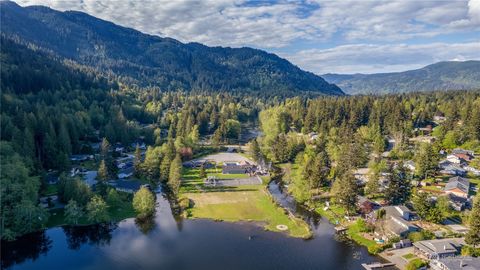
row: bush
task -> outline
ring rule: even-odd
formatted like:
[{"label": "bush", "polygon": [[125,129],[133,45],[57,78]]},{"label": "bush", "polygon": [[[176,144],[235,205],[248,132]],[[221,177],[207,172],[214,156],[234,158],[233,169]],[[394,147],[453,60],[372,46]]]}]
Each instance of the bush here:
[{"label": "bush", "polygon": [[420,259],[417,258],[412,260],[406,265],[405,269],[408,270],[417,270],[419,268],[426,266],[427,264],[426,262]]},{"label": "bush", "polygon": [[179,205],[182,210],[185,210],[191,208],[193,205],[193,201],[188,198],[181,198],[179,201]]},{"label": "bush", "polygon": [[480,255],[480,248],[475,248],[471,246],[463,246],[461,251],[461,255],[464,256],[479,257]]}]

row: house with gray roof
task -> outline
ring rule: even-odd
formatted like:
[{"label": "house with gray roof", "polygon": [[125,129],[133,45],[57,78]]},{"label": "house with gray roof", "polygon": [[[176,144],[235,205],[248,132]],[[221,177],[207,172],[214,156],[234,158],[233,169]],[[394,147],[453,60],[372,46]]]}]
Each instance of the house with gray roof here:
[{"label": "house with gray roof", "polygon": [[444,189],[445,193],[454,195],[458,197],[468,198],[469,191],[470,187],[470,183],[469,179],[458,176],[457,176],[450,178]]},{"label": "house with gray roof", "polygon": [[418,231],[420,229],[416,225],[412,224],[409,220],[411,219],[412,215],[411,211],[406,207],[402,205],[397,206],[387,206],[382,208],[385,210],[385,232],[388,239],[393,236],[402,237],[406,237],[409,233],[414,231]]},{"label": "house with gray roof", "polygon": [[419,241],[413,243],[414,249],[414,254],[421,258],[429,260],[455,256],[459,254],[462,247],[465,243],[463,238],[450,238],[448,239],[439,239]]},{"label": "house with gray roof", "polygon": [[456,257],[449,257],[436,259],[431,261],[430,264],[431,269],[436,270],[476,270],[480,269],[480,258],[471,257],[467,256],[460,256]]}]

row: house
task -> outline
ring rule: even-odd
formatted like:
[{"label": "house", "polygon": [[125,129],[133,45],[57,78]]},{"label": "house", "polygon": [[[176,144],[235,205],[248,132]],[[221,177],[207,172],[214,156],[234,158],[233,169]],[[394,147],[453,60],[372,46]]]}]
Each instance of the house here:
[{"label": "house", "polygon": [[395,236],[403,238],[407,236],[411,232],[420,230],[419,228],[409,222],[410,218],[411,218],[412,214],[409,209],[402,205],[398,206],[388,206],[381,208],[385,210],[386,218],[385,228],[387,237],[391,236]]},{"label": "house", "polygon": [[433,117],[434,122],[439,123],[441,123],[447,120],[448,119],[444,116],[436,115]]},{"label": "house", "polygon": [[354,171],[354,176],[357,181],[357,184],[362,185],[366,184],[367,183],[369,179],[370,169],[368,168],[359,168]]},{"label": "house", "polygon": [[476,270],[480,269],[480,258],[476,257],[462,256],[456,257],[448,257],[436,259],[431,261],[430,264],[431,269],[436,270]]},{"label": "house", "polygon": [[470,156],[468,157],[472,158],[474,157],[474,151],[468,150],[457,148],[456,149],[452,150],[452,154],[457,154]]},{"label": "house", "polygon": [[443,167],[443,168],[440,172],[441,174],[450,175],[461,176],[465,176],[466,174],[466,170],[457,165],[453,164],[452,165],[448,165]]},{"label": "house", "polygon": [[475,175],[478,176],[480,176],[480,170],[470,166],[464,166],[463,169],[470,172]]},{"label": "house", "polygon": [[222,168],[222,173],[225,174],[244,174],[250,172],[253,168],[254,166],[247,161],[244,161],[240,162],[225,162]]},{"label": "house", "polygon": [[81,162],[86,161],[92,159],[93,159],[93,155],[71,155],[70,157],[70,161],[75,162]]},{"label": "house", "polygon": [[455,177],[450,178],[444,189],[445,193],[454,195],[458,197],[468,198],[470,183],[469,179],[457,176]]},{"label": "house", "polygon": [[371,201],[365,197],[361,196],[357,196],[358,200],[357,201],[357,206],[360,210],[361,213],[365,216],[369,214],[373,211],[379,208],[379,205],[376,203],[372,201]]},{"label": "house", "polygon": [[130,167],[125,167],[120,170],[119,171],[118,175],[117,175],[119,179],[122,179],[130,177],[134,174],[134,167],[132,166],[128,166]]},{"label": "house", "polygon": [[414,249],[414,254],[421,258],[429,260],[442,258],[456,256],[460,252],[463,245],[465,245],[463,238],[451,238],[447,239],[440,239],[419,241],[413,243]]},{"label": "house", "polygon": [[414,161],[410,160],[409,160],[405,162],[403,166],[409,170],[413,172],[416,170],[415,163]]},{"label": "house", "polygon": [[108,184],[112,186],[118,191],[120,191],[128,193],[134,193],[139,190],[142,185],[140,181],[136,180],[117,180],[113,181],[109,181]]},{"label": "house", "polygon": [[457,156],[453,154],[449,155],[447,155],[446,160],[454,164],[461,164],[463,160]]},{"label": "house", "polygon": [[453,209],[457,211],[462,211],[471,206],[471,202],[469,198],[461,197],[459,197],[451,193],[449,194],[447,194],[450,204]]}]

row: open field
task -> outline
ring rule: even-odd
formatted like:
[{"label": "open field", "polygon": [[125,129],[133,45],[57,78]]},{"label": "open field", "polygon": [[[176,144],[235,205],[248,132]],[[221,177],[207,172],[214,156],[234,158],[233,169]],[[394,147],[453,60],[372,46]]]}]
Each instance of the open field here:
[{"label": "open field", "polygon": [[[226,186],[218,187],[205,186],[202,180],[198,177],[199,169],[183,169],[183,180],[180,197],[188,198],[194,202],[193,207],[187,210],[189,218],[203,218],[233,222],[240,221],[247,221],[258,222],[264,224],[265,229],[273,231],[280,231],[276,225],[286,225],[288,228],[287,232],[292,236],[305,238],[310,237],[311,233],[308,226],[303,220],[288,216],[283,209],[277,206],[270,197],[261,181],[256,185]],[[212,169],[207,171],[208,175],[213,175]]]}]

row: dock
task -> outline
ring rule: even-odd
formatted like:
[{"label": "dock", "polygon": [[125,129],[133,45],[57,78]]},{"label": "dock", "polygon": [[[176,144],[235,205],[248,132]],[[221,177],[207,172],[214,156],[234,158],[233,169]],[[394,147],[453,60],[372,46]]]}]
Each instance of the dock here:
[{"label": "dock", "polygon": [[393,263],[380,263],[376,262],[378,263],[372,263],[368,264],[366,263],[362,263],[362,267],[363,267],[367,270],[372,270],[381,269],[389,267],[393,267],[396,265]]},{"label": "dock", "polygon": [[337,226],[334,228],[336,233],[338,234],[342,234],[346,232],[347,230],[347,228],[342,226]]}]

